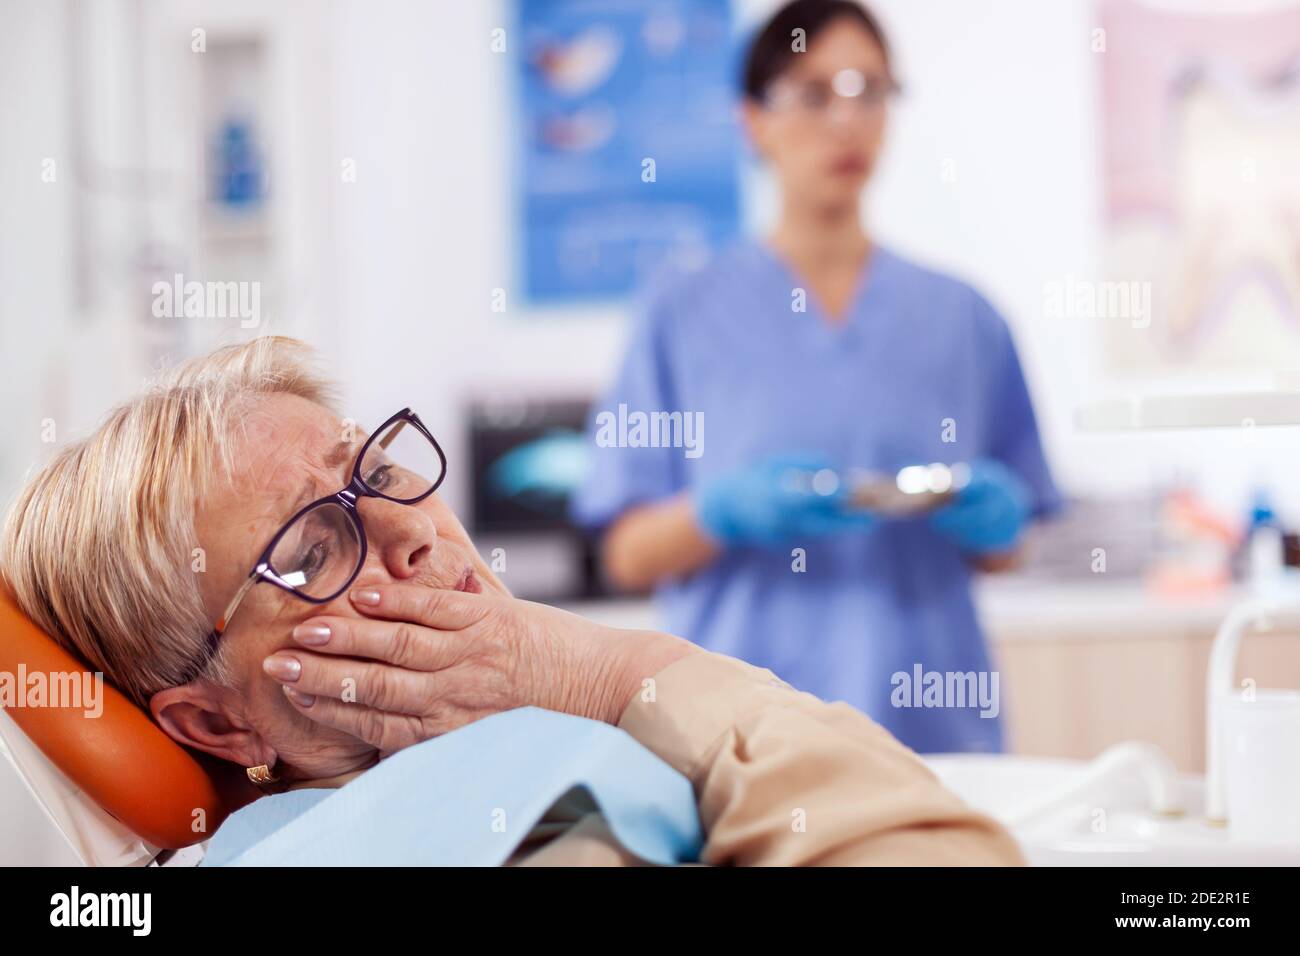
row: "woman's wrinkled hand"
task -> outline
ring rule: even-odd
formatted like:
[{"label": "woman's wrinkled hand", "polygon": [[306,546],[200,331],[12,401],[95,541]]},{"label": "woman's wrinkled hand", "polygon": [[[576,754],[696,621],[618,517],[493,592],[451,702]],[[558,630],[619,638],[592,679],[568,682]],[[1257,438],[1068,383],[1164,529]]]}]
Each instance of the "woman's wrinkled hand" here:
[{"label": "woman's wrinkled hand", "polygon": [[615,630],[552,607],[502,596],[433,589],[408,583],[360,587],[352,592],[352,604],[365,618],[322,616],[307,620],[293,631],[298,648],[280,650],[266,659],[264,671],[281,683],[294,707],[313,720],[352,735],[387,753],[444,733],[491,714],[530,705],[615,724],[646,678],[697,649],[686,641],[658,632]]}]

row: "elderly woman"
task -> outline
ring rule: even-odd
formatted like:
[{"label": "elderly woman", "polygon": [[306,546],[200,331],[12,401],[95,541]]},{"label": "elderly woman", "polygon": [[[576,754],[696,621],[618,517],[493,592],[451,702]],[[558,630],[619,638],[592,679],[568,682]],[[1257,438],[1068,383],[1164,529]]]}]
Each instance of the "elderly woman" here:
[{"label": "elderly woman", "polygon": [[[668,766],[694,804],[703,836],[697,859],[709,864],[987,864],[1020,862],[1008,833],[943,789],[917,758],[864,715],[793,690],[769,673],[660,632],[615,630],[549,607],[514,599],[481,559],[457,518],[435,492],[447,468],[444,454],[417,415],[408,408],[368,434],[339,414],[305,344],[269,336],[216,351],[176,369],[145,395],[116,409],[89,438],[63,449],[21,492],[6,521],[0,565],[17,601],[34,620],[147,710],[173,740],[241,767],[268,796],[233,817],[305,788],[338,788],[363,781],[398,754],[471,733],[479,719],[534,707],[622,728],[618,738]],[[549,813],[512,841],[509,863],[622,865],[641,862],[607,825],[599,805],[575,813]]]}]

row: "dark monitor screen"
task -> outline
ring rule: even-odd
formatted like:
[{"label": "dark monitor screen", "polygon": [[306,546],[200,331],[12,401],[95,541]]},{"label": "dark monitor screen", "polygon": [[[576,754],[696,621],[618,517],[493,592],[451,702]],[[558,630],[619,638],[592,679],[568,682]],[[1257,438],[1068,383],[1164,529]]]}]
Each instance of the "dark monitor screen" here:
[{"label": "dark monitor screen", "polygon": [[572,399],[522,399],[472,403],[469,410],[470,449],[473,477],[473,518],[476,530],[488,532],[511,532],[574,529],[568,518],[569,498],[585,472],[589,451],[585,432],[589,401]]}]

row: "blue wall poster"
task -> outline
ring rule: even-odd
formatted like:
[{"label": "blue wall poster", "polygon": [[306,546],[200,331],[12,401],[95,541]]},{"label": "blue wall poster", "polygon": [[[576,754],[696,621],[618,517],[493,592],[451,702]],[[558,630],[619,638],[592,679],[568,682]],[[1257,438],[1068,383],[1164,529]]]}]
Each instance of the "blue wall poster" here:
[{"label": "blue wall poster", "polygon": [[625,297],[672,257],[697,255],[736,236],[739,217],[737,96],[732,26],[728,0],[520,0],[520,143],[521,269],[526,300],[540,304]]}]

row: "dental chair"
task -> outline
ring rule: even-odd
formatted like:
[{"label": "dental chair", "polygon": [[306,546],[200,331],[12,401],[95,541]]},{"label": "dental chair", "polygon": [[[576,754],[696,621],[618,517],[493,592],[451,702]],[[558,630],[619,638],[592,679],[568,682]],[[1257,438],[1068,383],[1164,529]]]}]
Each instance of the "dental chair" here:
[{"label": "dental chair", "polygon": [[[0,789],[0,814],[19,827],[25,811],[32,830],[44,823],[67,843],[62,847],[19,845],[17,850],[0,845],[0,866],[33,863],[79,863],[90,866],[144,865],[174,859],[197,863],[200,852],[168,853],[205,842],[228,814],[255,796],[249,787],[217,762],[179,746],[125,696],[105,682],[102,692],[102,715],[89,718],[82,708],[14,707],[0,711],[0,774],[8,774],[8,789]],[[16,682],[19,672],[84,673],[87,666],[61,647],[21,612],[5,589],[0,586],[0,670]],[[30,800],[23,806],[23,786]],[[8,859],[11,852],[28,858]]]}]

